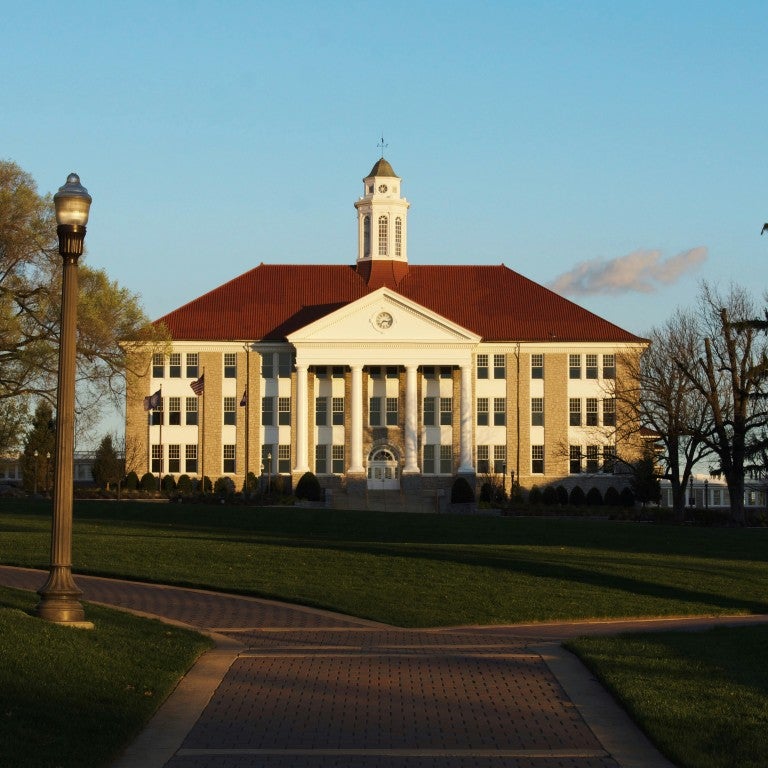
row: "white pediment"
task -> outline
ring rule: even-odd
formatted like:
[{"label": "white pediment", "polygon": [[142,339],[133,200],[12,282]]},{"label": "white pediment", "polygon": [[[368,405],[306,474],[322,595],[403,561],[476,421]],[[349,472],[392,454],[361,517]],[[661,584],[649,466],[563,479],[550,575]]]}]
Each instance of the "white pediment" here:
[{"label": "white pediment", "polygon": [[390,351],[412,349],[471,348],[480,342],[480,337],[474,333],[387,288],[381,288],[290,334],[287,339],[298,349],[318,348],[325,346],[333,348],[346,347],[363,347],[369,350],[377,349]]}]

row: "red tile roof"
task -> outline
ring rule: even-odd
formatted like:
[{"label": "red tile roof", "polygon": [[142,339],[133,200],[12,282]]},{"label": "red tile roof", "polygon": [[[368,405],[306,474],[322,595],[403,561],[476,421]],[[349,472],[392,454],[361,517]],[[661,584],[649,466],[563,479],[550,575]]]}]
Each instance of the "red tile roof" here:
[{"label": "red tile roof", "polygon": [[[502,265],[448,266],[439,265],[427,266],[409,265],[404,276],[393,273],[386,283],[399,294],[480,335],[484,341],[548,341],[637,342],[641,339]],[[381,281],[368,283],[353,265],[268,265],[262,264],[157,320],[166,324],[173,339],[194,341],[213,340],[284,340],[288,334],[381,287]]]}]

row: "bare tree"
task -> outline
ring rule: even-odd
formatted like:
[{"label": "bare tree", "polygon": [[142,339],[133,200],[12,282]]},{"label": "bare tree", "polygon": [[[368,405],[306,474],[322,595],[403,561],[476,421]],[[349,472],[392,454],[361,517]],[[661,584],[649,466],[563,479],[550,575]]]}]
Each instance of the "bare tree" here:
[{"label": "bare tree", "polygon": [[698,357],[701,344],[701,336],[695,315],[691,312],[678,309],[669,320],[649,332],[650,347],[640,356],[626,356],[622,362],[631,375],[624,378],[623,382],[636,382],[636,388],[617,387],[617,398],[624,408],[636,409],[636,418],[622,423],[640,425],[650,431],[648,438],[660,448],[657,457],[663,467],[663,477],[669,480],[672,491],[672,502],[676,520],[682,522],[685,514],[686,488],[695,464],[713,452],[704,439],[709,421],[704,398],[684,373],[680,364],[694,360]]},{"label": "bare tree", "polygon": [[744,479],[748,440],[765,426],[768,415],[766,395],[768,384],[768,362],[766,340],[762,330],[753,322],[747,322],[757,314],[754,302],[745,289],[733,285],[724,296],[715,288],[705,283],[702,287],[698,311],[698,320],[703,341],[696,356],[676,360],[679,368],[705,403],[708,424],[699,438],[717,457],[720,471],[725,478],[729,491],[732,521],[740,525],[745,524],[744,495]]}]

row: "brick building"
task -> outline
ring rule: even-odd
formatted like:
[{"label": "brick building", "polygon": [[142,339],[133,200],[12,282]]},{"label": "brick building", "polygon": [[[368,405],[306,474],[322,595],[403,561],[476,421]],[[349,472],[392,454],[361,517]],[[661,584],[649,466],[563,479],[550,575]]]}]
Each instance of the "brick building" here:
[{"label": "brick building", "polygon": [[[410,265],[407,255],[407,201],[401,194],[400,179],[382,157],[363,181],[363,196],[356,201],[358,251],[356,264],[261,265],[160,318],[170,331],[172,349],[147,359],[146,375],[128,377],[126,431],[136,472],[231,476],[239,489],[247,473],[291,475],[294,480],[313,470],[324,485],[361,493],[364,489],[417,491],[449,486],[456,474],[498,476],[508,488],[513,476],[523,489],[585,474],[612,475],[617,451],[624,458],[633,449],[616,445],[618,410],[612,392],[625,353],[639,353],[647,342],[503,266]],[[157,393],[154,410],[144,410],[150,396]],[[193,392],[192,382],[202,382],[202,394]]]}]

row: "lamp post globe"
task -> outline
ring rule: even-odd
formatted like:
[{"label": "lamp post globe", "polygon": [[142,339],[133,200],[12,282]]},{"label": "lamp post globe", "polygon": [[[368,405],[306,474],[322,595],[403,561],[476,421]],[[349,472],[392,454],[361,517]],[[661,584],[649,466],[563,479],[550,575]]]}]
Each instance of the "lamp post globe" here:
[{"label": "lamp post globe", "polygon": [[71,173],[64,184],[54,196],[59,251],[63,263],[56,430],[56,439],[50,569],[48,580],[38,591],[41,599],[36,608],[37,616],[53,622],[77,626],[90,627],[90,623],[85,621],[84,611],[79,599],[82,593],[74,582],[71,569],[74,451],[76,336],[78,288],[77,263],[82,252],[92,198],[82,185],[77,174]]}]

